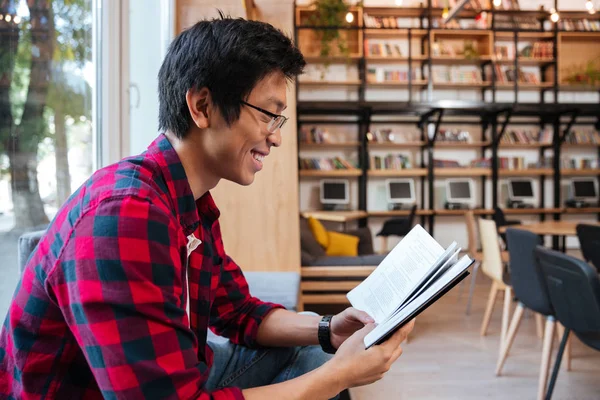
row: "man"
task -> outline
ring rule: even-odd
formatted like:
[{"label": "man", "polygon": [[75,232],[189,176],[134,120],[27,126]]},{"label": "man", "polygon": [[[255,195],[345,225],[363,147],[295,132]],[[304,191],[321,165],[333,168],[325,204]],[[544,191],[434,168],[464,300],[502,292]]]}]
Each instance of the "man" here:
[{"label": "man", "polygon": [[[0,337],[0,398],[30,398],[185,399],[330,399],[346,388],[379,380],[401,353],[400,343],[412,328],[412,323],[384,343],[365,351],[362,338],[374,327],[368,315],[351,308],[333,317],[300,315],[251,296],[240,268],[224,252],[218,220],[219,212],[209,193],[222,178],[249,186],[273,147],[280,146],[287,82],[301,73],[306,63],[301,54],[281,32],[261,22],[224,18],[198,23],[174,39],[159,73],[160,134],[144,153],[97,171],[61,208],[29,261],[18,286]],[[207,343],[208,328],[230,340],[223,344]]]}]

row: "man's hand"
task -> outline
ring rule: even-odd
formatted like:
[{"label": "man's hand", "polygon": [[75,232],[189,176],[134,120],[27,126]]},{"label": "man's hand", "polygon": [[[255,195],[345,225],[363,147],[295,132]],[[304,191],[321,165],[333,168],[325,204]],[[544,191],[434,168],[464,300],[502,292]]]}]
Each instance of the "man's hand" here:
[{"label": "man's hand", "polygon": [[366,325],[375,321],[366,313],[358,310],[352,307],[349,307],[342,312],[334,316],[331,321],[330,338],[332,346],[337,350],[342,344],[342,343],[357,331],[361,329]]}]

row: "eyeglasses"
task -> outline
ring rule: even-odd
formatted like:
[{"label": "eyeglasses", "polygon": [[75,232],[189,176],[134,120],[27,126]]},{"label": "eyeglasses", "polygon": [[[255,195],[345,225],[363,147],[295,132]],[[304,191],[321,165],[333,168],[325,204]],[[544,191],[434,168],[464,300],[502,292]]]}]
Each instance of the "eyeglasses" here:
[{"label": "eyeglasses", "polygon": [[280,129],[284,126],[288,119],[288,118],[282,115],[278,115],[248,103],[242,100],[241,103],[254,109],[272,118],[269,122],[267,126],[267,130],[271,133],[273,133]]}]

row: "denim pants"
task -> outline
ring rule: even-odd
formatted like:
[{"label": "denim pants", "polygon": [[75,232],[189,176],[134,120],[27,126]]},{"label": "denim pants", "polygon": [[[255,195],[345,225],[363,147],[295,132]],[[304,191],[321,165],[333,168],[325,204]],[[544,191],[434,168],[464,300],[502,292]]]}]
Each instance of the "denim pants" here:
[{"label": "denim pants", "polygon": [[208,390],[213,390],[224,387],[232,386],[244,389],[279,383],[298,377],[319,367],[333,357],[333,356],[322,351],[320,346],[285,347],[252,349],[226,341],[210,341],[209,345],[214,353],[214,361],[207,381],[204,386]]}]

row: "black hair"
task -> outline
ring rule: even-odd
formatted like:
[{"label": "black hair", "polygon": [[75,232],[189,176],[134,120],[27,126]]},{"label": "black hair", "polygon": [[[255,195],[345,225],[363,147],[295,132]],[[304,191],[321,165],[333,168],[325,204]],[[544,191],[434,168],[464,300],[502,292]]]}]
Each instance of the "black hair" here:
[{"label": "black hair", "polygon": [[281,71],[290,81],[302,73],[306,63],[302,54],[287,36],[271,25],[263,22],[226,17],[220,12],[220,18],[201,21],[179,34],[170,45],[158,75],[159,109],[159,129],[172,131],[178,138],[183,138],[189,129],[191,118],[186,102],[186,94],[188,90],[206,87],[210,90],[213,103],[219,110],[228,124],[235,122],[240,116],[240,100],[245,100],[259,81],[270,73]]}]

